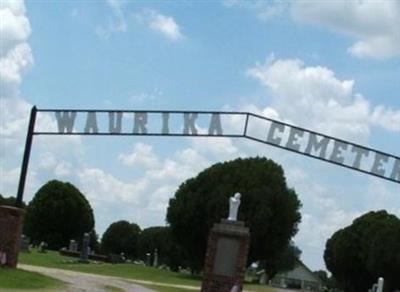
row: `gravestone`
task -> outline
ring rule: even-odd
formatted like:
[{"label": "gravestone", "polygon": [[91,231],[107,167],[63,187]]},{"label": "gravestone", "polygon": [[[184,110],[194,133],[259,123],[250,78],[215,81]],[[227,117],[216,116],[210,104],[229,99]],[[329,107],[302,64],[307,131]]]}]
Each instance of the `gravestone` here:
[{"label": "gravestone", "polygon": [[244,222],[236,221],[238,209],[240,204],[240,194],[236,194],[233,198],[230,198],[230,209],[228,219],[222,219],[220,223],[216,223],[211,230],[209,236],[206,256],[205,260],[202,286],[201,291],[206,292],[219,292],[242,291],[249,244],[249,229],[245,227]]},{"label": "gravestone", "polygon": [[89,233],[84,233],[83,239],[82,242],[82,246],[81,250],[80,259],[79,261],[83,263],[89,263],[89,247],[90,237]]},{"label": "gravestone", "polygon": [[118,264],[127,262],[126,261],[126,259],[124,253],[119,253],[121,254],[109,254],[108,257],[108,261],[113,264]]},{"label": "gravestone", "polygon": [[7,262],[7,253],[2,251],[0,251],[0,266],[5,266]]},{"label": "gravestone", "polygon": [[38,250],[38,252],[42,253],[46,253],[47,251],[48,244],[46,242],[42,241],[39,245]]},{"label": "gravestone", "polygon": [[158,265],[158,252],[157,247],[154,251],[154,252],[153,267],[157,267]]},{"label": "gravestone", "polygon": [[121,252],[120,255],[122,262],[125,263],[126,261],[125,253],[123,252]]},{"label": "gravestone", "polygon": [[78,251],[78,245],[76,241],[74,240],[70,240],[69,245],[69,251],[76,252]]},{"label": "gravestone", "polygon": [[30,250],[30,238],[26,236],[23,234],[21,235],[20,244],[20,252],[28,252],[29,254]]},{"label": "gravestone", "polygon": [[378,282],[373,284],[372,288],[367,291],[369,292],[383,292],[384,284],[384,278],[380,277],[378,278]]},{"label": "gravestone", "polygon": [[146,253],[146,266],[151,266],[151,254],[150,253]]}]

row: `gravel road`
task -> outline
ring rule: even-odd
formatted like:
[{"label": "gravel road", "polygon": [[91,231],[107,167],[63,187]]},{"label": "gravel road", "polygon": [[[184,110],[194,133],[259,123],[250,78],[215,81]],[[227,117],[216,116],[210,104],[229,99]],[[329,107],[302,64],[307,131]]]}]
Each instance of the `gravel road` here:
[{"label": "gravel road", "polygon": [[[62,292],[102,292],[107,291],[107,285],[109,288],[118,288],[123,291],[136,292],[150,292],[155,291],[127,281],[117,277],[97,275],[77,272],[66,270],[35,266],[19,264],[18,268],[28,271],[37,272],[62,281],[66,283],[67,287]],[[61,292],[60,288],[56,291]]]}]

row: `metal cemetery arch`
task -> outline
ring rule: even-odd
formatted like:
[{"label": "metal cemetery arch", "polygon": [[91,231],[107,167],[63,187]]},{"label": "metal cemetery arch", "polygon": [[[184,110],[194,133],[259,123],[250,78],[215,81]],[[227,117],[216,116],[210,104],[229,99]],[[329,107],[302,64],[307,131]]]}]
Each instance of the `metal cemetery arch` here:
[{"label": "metal cemetery arch", "polygon": [[[17,206],[21,207],[33,135],[114,135],[137,136],[163,136],[218,137],[246,138],[255,141],[311,157],[400,184],[400,157],[320,133],[247,112],[209,111],[175,111],[155,110],[151,111],[135,110],[106,110],[38,109],[34,106],[31,111],[16,201]],[[56,118],[58,131],[35,131],[35,121],[38,113],[54,113]],[[243,123],[239,129],[224,133],[221,118],[239,118]],[[198,132],[195,120],[209,116],[208,132]],[[108,115],[108,127],[103,125],[106,130],[99,130],[97,115]],[[149,120],[150,116],[159,116],[157,129],[149,129],[151,124]],[[173,124],[169,121],[171,117],[175,118],[179,116],[183,117],[183,131],[181,122]],[[123,114],[125,119],[132,119],[131,128],[123,127]],[[82,132],[75,130],[81,117]],[[175,126],[176,130],[170,130],[170,126]],[[260,133],[261,128],[266,129]]]}]

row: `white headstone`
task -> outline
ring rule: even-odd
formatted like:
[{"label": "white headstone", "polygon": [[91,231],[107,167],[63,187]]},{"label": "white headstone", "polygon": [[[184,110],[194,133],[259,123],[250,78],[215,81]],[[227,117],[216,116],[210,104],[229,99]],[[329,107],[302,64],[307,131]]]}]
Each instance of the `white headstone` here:
[{"label": "white headstone", "polygon": [[241,194],[240,193],[236,193],[233,197],[230,198],[230,204],[228,220],[235,221],[237,220],[237,215],[240,203]]},{"label": "white headstone", "polygon": [[378,292],[383,292],[384,280],[381,276],[378,280],[377,291]]},{"label": "white headstone", "polygon": [[158,267],[158,252],[157,247],[154,251],[154,255],[153,264],[154,267]]}]

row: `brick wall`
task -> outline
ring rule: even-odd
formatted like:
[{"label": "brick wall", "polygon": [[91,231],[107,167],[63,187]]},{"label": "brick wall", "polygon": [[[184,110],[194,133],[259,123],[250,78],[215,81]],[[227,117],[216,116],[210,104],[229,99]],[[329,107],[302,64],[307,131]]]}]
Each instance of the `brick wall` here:
[{"label": "brick wall", "polygon": [[[209,234],[207,250],[205,261],[202,287],[201,292],[230,292],[234,285],[239,285],[239,291],[242,291],[249,246],[249,233],[248,228],[244,227],[243,222],[230,222],[223,219],[220,224],[215,224]],[[218,241],[222,239],[230,239],[238,242],[238,250],[232,275],[223,275],[215,273],[216,258],[217,252]]]},{"label": "brick wall", "polygon": [[24,214],[24,210],[17,208],[5,206],[0,206],[0,252],[6,253],[6,265],[13,268],[16,268],[18,259],[19,247],[20,240],[22,229],[23,220]]}]

